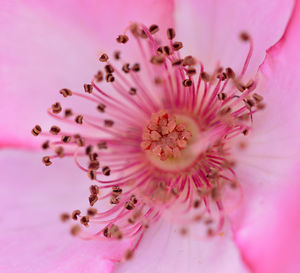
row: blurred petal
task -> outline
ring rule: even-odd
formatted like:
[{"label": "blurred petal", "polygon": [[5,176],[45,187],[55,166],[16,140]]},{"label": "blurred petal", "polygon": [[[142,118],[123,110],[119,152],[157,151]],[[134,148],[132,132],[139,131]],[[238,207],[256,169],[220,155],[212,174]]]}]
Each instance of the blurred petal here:
[{"label": "blurred petal", "polygon": [[48,107],[58,99],[58,90],[68,87],[73,90],[81,91],[83,84],[90,81],[97,70],[99,52],[112,51],[118,46],[114,38],[126,28],[130,21],[138,20],[147,24],[156,23],[161,24],[163,29],[173,24],[173,2],[153,0],[145,2],[141,1],[122,1],[118,0],[108,1],[79,1],[11,1],[2,3],[0,19],[1,27],[0,43],[1,51],[0,85],[1,85],[0,113],[2,117],[0,123],[0,146],[14,146],[31,147],[37,142],[30,134],[31,128],[37,123],[43,122],[46,126],[51,124],[45,122],[46,114],[42,115]]},{"label": "blurred petal", "polygon": [[200,1],[195,0],[177,1],[176,18],[178,38],[182,40],[187,53],[197,56],[203,63],[208,71],[214,70],[219,60],[222,67],[229,66],[236,70],[240,71],[246,58],[249,47],[238,38],[241,31],[246,31],[251,35],[254,41],[254,52],[248,70],[249,76],[256,72],[258,67],[262,62],[265,56],[265,51],[272,45],[279,40],[282,35],[291,13],[294,1],[274,0],[276,1],[262,0],[250,1],[220,0],[204,0]]},{"label": "blurred petal", "polygon": [[0,202],[1,208],[5,208],[1,215],[1,232],[0,239],[2,246],[0,252],[0,272],[12,273],[23,272],[27,273],[46,272],[56,273],[73,272],[93,272],[101,273],[112,272],[113,262],[122,259],[124,251],[130,247],[130,241],[106,242],[98,240],[85,241],[71,236],[69,232],[70,226],[61,222],[58,218],[62,212],[70,212],[74,209],[80,208],[83,214],[85,213],[83,209],[88,207],[88,183],[81,183],[87,178],[80,170],[69,172],[74,167],[73,163],[66,160],[57,163],[55,168],[50,167],[46,168],[41,163],[40,157],[24,152],[2,151],[0,155],[0,163],[1,167],[0,178],[2,182],[0,193]]},{"label": "blurred petal", "polygon": [[224,235],[206,239],[197,237],[190,229],[186,235],[181,235],[179,228],[162,219],[156,224],[151,226],[146,232],[132,260],[122,264],[116,264],[115,269],[115,273],[149,273],[153,272],[160,273],[189,272],[189,273],[208,272],[223,272],[221,273],[234,272],[245,273],[249,271],[245,266],[240,258],[238,250],[231,238],[229,227]]},{"label": "blurred petal", "polygon": [[299,221],[299,206],[296,201],[299,194],[299,163],[300,141],[299,137],[300,125],[299,109],[300,105],[300,81],[299,77],[300,61],[299,45],[300,41],[299,35],[300,21],[300,5],[298,0],[286,32],[280,42],[268,50],[267,58],[261,67],[262,77],[262,94],[265,98],[267,106],[266,110],[262,112],[255,123],[253,135],[249,137],[248,147],[244,154],[239,157],[239,166],[237,173],[241,182],[245,187],[245,199],[244,206],[232,217],[236,240],[242,251],[245,260],[253,270],[253,272],[296,272],[300,270],[298,258],[293,254],[300,242]]}]

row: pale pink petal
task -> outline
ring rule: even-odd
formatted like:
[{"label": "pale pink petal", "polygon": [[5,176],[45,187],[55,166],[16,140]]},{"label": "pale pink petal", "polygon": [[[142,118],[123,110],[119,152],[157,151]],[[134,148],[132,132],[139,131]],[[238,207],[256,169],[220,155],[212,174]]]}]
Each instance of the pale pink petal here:
[{"label": "pale pink petal", "polygon": [[1,25],[0,34],[1,59],[0,76],[1,95],[0,104],[0,146],[8,146],[17,145],[31,148],[37,141],[30,136],[30,129],[37,123],[42,123],[47,127],[45,110],[52,104],[61,98],[57,95],[59,89],[67,87],[77,91],[81,91],[85,82],[89,82],[99,67],[98,60],[100,52],[111,51],[120,46],[115,41],[116,36],[123,31],[130,21],[141,21],[148,25],[152,23],[161,24],[163,29],[173,24],[173,1],[165,1],[151,0],[146,3],[139,1],[90,1],[86,2],[77,0],[68,2],[64,1],[10,1],[1,3],[0,20]]},{"label": "pale pink petal", "polygon": [[72,161],[65,160],[46,168],[41,162],[40,156],[29,153],[10,151],[2,151],[0,155],[1,170],[0,175],[1,184],[0,195],[0,205],[2,209],[1,218],[1,230],[0,241],[2,246],[0,252],[0,272],[13,273],[21,272],[28,273],[34,273],[41,272],[45,273],[82,272],[112,273],[113,262],[123,259],[124,252],[132,245],[129,241],[105,242],[98,240],[85,241],[71,236],[69,232],[70,224],[60,222],[59,216],[63,212],[70,212],[78,207],[84,213],[84,208],[88,208],[88,192],[89,183],[81,183],[87,179],[80,170],[76,170]]},{"label": "pale pink petal", "polygon": [[235,239],[240,247],[245,260],[255,272],[296,272],[300,270],[298,258],[293,253],[299,250],[299,223],[298,219],[299,211],[297,200],[299,193],[299,163],[300,141],[299,137],[300,125],[299,115],[300,89],[299,71],[300,67],[300,59],[299,48],[300,6],[298,1],[286,32],[281,41],[269,50],[265,61],[261,68],[262,75],[261,82],[261,93],[265,98],[267,106],[266,110],[260,113],[254,124],[255,131],[249,136],[248,147],[244,152],[239,155],[237,174],[246,191],[243,205],[232,217],[233,227],[235,231]]},{"label": "pale pink petal", "polygon": [[181,227],[172,224],[167,221],[161,220],[147,230],[133,258],[125,263],[115,265],[115,273],[164,273],[187,272],[191,273],[206,272],[222,272],[226,273],[233,272],[244,273],[248,272],[239,255],[239,252],[232,239],[229,227],[226,227],[224,235],[211,238],[200,238],[196,236],[198,228],[192,231],[190,226],[188,227],[188,233],[183,236],[180,231]]},{"label": "pale pink petal", "polygon": [[206,69],[210,71],[216,67],[218,60],[220,65],[224,67],[228,66],[240,71],[246,58],[249,47],[238,38],[241,31],[246,31],[253,37],[254,43],[254,53],[249,66],[249,75],[253,75],[257,70],[258,66],[262,63],[266,50],[272,45],[279,40],[285,28],[292,10],[294,0],[277,0],[273,1],[265,0],[246,1],[224,0],[215,0],[217,1],[205,0],[200,1],[194,0],[182,1],[178,0],[176,7],[176,17],[178,38],[183,40],[185,52],[197,56],[203,63]]}]

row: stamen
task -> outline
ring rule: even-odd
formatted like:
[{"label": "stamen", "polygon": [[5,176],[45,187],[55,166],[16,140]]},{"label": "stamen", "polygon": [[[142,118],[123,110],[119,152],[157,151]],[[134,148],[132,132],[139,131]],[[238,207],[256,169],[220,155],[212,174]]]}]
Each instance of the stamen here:
[{"label": "stamen", "polygon": [[31,131],[34,136],[38,136],[42,131],[41,127],[38,125],[37,125],[31,130],[33,131]]}]

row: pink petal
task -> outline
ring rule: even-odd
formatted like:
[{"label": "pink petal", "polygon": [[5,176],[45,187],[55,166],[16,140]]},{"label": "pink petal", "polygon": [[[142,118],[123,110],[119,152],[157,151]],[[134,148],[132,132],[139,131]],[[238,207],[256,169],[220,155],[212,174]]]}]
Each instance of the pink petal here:
[{"label": "pink petal", "polygon": [[248,46],[239,39],[239,35],[241,31],[246,31],[251,35],[254,41],[254,53],[249,66],[249,75],[253,75],[265,57],[265,51],[281,37],[291,13],[294,1],[277,0],[273,1],[266,0],[248,1],[222,0],[213,1],[209,0],[190,0],[186,1],[177,1],[176,12],[176,17],[178,37],[184,42],[184,49],[187,54],[196,56],[201,60],[208,71],[212,71],[218,64],[224,67],[229,66],[240,72],[248,51]]},{"label": "pink petal", "polygon": [[198,232],[198,227],[192,230],[188,226],[188,232],[185,236],[180,234],[180,227],[169,223],[168,221],[162,219],[156,224],[151,226],[146,232],[133,258],[125,263],[115,265],[115,273],[153,273],[164,273],[187,272],[191,273],[206,272],[214,272],[231,273],[233,272],[244,273],[248,272],[245,266],[239,256],[239,252],[232,239],[229,228],[225,230],[225,235],[207,239],[201,238],[193,235]]},{"label": "pink petal", "polygon": [[47,168],[42,165],[40,157],[31,153],[7,151],[2,151],[0,158],[1,171],[0,176],[2,183],[0,193],[0,204],[3,209],[1,215],[1,230],[0,241],[2,245],[0,252],[0,272],[13,273],[22,272],[27,273],[43,272],[48,273],[81,272],[110,273],[113,269],[113,262],[121,260],[125,252],[131,245],[129,241],[105,242],[96,240],[86,241],[72,237],[69,233],[69,224],[60,222],[59,217],[62,212],[72,212],[74,208],[79,208],[85,213],[83,209],[88,207],[88,191],[89,183],[81,183],[87,179],[80,170],[74,170],[74,163],[64,160]]},{"label": "pink petal", "polygon": [[263,89],[261,93],[266,98],[267,108],[262,112],[254,127],[256,129],[250,139],[244,156],[240,155],[238,173],[240,181],[245,184],[245,200],[243,206],[232,217],[233,226],[235,230],[235,239],[240,247],[245,261],[254,272],[299,272],[300,268],[299,260],[295,253],[299,250],[300,239],[299,232],[300,225],[299,220],[299,206],[298,202],[299,190],[299,162],[300,140],[298,135],[300,130],[299,109],[300,96],[299,92],[300,86],[299,74],[300,64],[299,44],[300,6],[298,0],[293,15],[286,32],[280,42],[270,49],[266,59],[260,70],[263,76],[261,80]]},{"label": "pink petal", "polygon": [[30,131],[36,123],[43,123],[46,127],[51,124],[45,122],[46,116],[46,109],[53,103],[61,98],[58,94],[58,90],[66,87],[78,91],[82,91],[84,82],[89,82],[98,68],[98,55],[105,50],[112,51],[120,46],[115,42],[115,37],[123,31],[130,21],[141,21],[148,25],[154,23],[161,24],[163,30],[173,24],[173,4],[171,0],[164,1],[152,0],[145,3],[138,1],[126,1],[116,0],[107,2],[103,1],[73,1],[69,5],[61,1],[13,1],[2,3],[1,10],[0,57],[1,61],[0,80],[1,91],[0,108],[1,119],[0,124],[0,146],[14,146],[31,147],[36,144],[36,140],[30,135]]}]

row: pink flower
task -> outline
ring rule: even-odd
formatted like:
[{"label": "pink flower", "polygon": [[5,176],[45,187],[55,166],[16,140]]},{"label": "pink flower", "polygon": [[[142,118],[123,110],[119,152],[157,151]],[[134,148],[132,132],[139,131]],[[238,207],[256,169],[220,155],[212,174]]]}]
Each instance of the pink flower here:
[{"label": "pink flower", "polygon": [[[232,1],[146,1],[115,1],[106,4],[98,1],[70,3],[29,1],[2,4],[1,55],[1,99],[0,146],[20,149],[1,151],[1,180],[6,182],[1,188],[2,226],[0,272],[237,272],[298,272],[300,267],[297,257],[299,238],[298,172],[299,132],[298,111],[300,82],[297,76],[300,61],[298,35],[300,20],[299,1],[252,1],[248,3]],[[51,146],[43,160],[48,169],[40,164],[41,154],[32,152],[41,144],[27,132],[34,122],[41,124],[33,129],[33,134],[51,139],[44,146]],[[61,213],[73,211],[74,222],[64,225],[57,219]],[[67,125],[40,116],[42,111],[49,108],[49,114]],[[90,77],[105,66],[102,82],[100,73],[90,82]],[[66,98],[57,103],[57,89]],[[114,50],[121,50],[120,59],[114,60]],[[73,116],[65,115],[65,108],[72,108]],[[63,214],[62,219],[67,221],[68,215]]]}]

